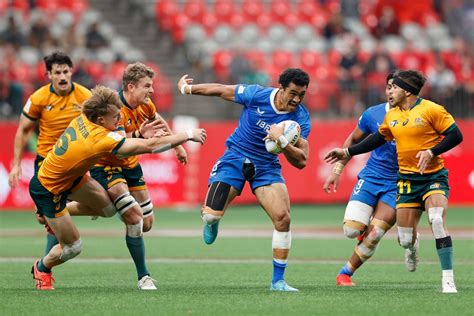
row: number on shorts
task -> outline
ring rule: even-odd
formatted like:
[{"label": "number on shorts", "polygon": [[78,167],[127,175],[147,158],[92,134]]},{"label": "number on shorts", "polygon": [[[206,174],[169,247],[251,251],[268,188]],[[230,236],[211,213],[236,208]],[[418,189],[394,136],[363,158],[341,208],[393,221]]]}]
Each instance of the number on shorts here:
[{"label": "number on shorts", "polygon": [[[58,141],[55,145],[54,152],[57,156],[61,156],[66,152],[68,148],[69,140],[71,141],[72,142],[76,140],[77,138],[76,132],[72,127],[68,127],[60,137]],[[68,140],[68,136],[69,134],[69,138]]]},{"label": "number on shorts", "polygon": [[[401,180],[399,181],[398,181],[397,185],[399,189],[399,193],[401,194],[406,193],[408,194],[411,193],[411,182],[408,180]],[[404,188],[406,188],[406,192],[404,192]]]},{"label": "number on shorts", "polygon": [[222,161],[218,160],[213,167],[210,174],[210,177],[214,177],[215,176],[217,172],[218,166],[221,162]]}]

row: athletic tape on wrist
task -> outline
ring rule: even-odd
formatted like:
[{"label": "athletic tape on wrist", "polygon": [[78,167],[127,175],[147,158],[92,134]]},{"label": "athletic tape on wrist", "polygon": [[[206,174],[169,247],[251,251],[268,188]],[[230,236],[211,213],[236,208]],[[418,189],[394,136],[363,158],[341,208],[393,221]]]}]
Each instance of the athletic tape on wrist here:
[{"label": "athletic tape on wrist", "polygon": [[186,129],[187,139],[189,140],[193,138],[193,133],[192,129],[188,129],[187,131]]},{"label": "athletic tape on wrist", "polygon": [[284,135],[280,135],[278,138],[278,140],[280,144],[280,148],[284,149],[285,148],[286,148],[289,143],[287,139],[286,139]]}]

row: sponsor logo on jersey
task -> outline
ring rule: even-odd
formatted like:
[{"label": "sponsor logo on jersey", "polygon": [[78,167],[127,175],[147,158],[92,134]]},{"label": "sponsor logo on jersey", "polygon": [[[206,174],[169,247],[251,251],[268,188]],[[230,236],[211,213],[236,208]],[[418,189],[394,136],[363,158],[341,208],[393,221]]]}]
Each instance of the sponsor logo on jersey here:
[{"label": "sponsor logo on jersey", "polygon": [[403,123],[402,121],[402,126],[406,126],[408,124],[409,120],[408,117]]},{"label": "sponsor logo on jersey", "polygon": [[261,110],[260,109],[258,106],[256,112],[258,115],[262,115],[266,112]]},{"label": "sponsor logo on jersey", "polygon": [[246,87],[244,86],[239,86],[238,89],[237,93],[240,94],[242,94],[244,91]]},{"label": "sponsor logo on jersey", "polygon": [[439,189],[441,187],[440,183],[435,183],[429,186],[431,187],[428,188],[433,189]]},{"label": "sponsor logo on jersey", "polygon": [[256,125],[263,129],[266,133],[270,129],[271,125],[262,120],[258,120],[256,123]]},{"label": "sponsor logo on jersey", "polygon": [[389,124],[391,127],[395,127],[398,123],[398,121],[396,120],[394,120],[389,123]]},{"label": "sponsor logo on jersey", "polygon": [[54,109],[54,106],[50,104],[51,105],[47,105],[44,110],[46,111],[50,111]]},{"label": "sponsor logo on jersey", "polygon": [[132,122],[133,121],[129,118],[126,124],[128,126],[130,126]]},{"label": "sponsor logo on jersey", "polygon": [[77,111],[81,112],[82,110],[82,108],[80,104],[73,103],[73,110],[76,111]]},{"label": "sponsor logo on jersey", "polygon": [[115,132],[110,132],[106,135],[108,136],[117,141],[123,140],[121,139],[124,137],[119,134]]}]

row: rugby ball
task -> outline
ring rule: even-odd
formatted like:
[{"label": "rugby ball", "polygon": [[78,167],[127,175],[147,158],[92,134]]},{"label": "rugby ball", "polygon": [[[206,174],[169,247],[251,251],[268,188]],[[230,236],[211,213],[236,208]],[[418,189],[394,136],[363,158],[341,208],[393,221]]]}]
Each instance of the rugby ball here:
[{"label": "rugby ball", "polygon": [[[290,120],[286,120],[276,124],[279,126],[283,126],[284,130],[283,135],[292,145],[296,144],[300,136],[300,126],[297,122]],[[265,141],[265,146],[267,151],[273,154],[277,154],[281,153],[280,145],[278,141],[276,142],[267,138]]]}]

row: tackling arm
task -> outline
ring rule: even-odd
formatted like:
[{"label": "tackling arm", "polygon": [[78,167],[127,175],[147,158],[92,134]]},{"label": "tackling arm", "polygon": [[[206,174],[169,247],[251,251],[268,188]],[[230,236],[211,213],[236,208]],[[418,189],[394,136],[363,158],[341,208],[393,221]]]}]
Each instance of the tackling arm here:
[{"label": "tackling arm", "polygon": [[22,172],[21,167],[21,161],[24,149],[29,138],[35,126],[35,121],[28,118],[22,114],[20,117],[19,125],[15,136],[14,145],[14,153],[13,158],[12,169],[9,176],[9,186],[13,187],[17,186],[21,177]]},{"label": "tackling arm", "polygon": [[126,156],[130,156],[148,153],[159,153],[175,147],[189,140],[195,141],[203,144],[206,138],[206,132],[202,129],[191,129],[189,130],[172,135],[160,137],[155,137],[147,139],[126,139],[116,153],[117,154]]}]

